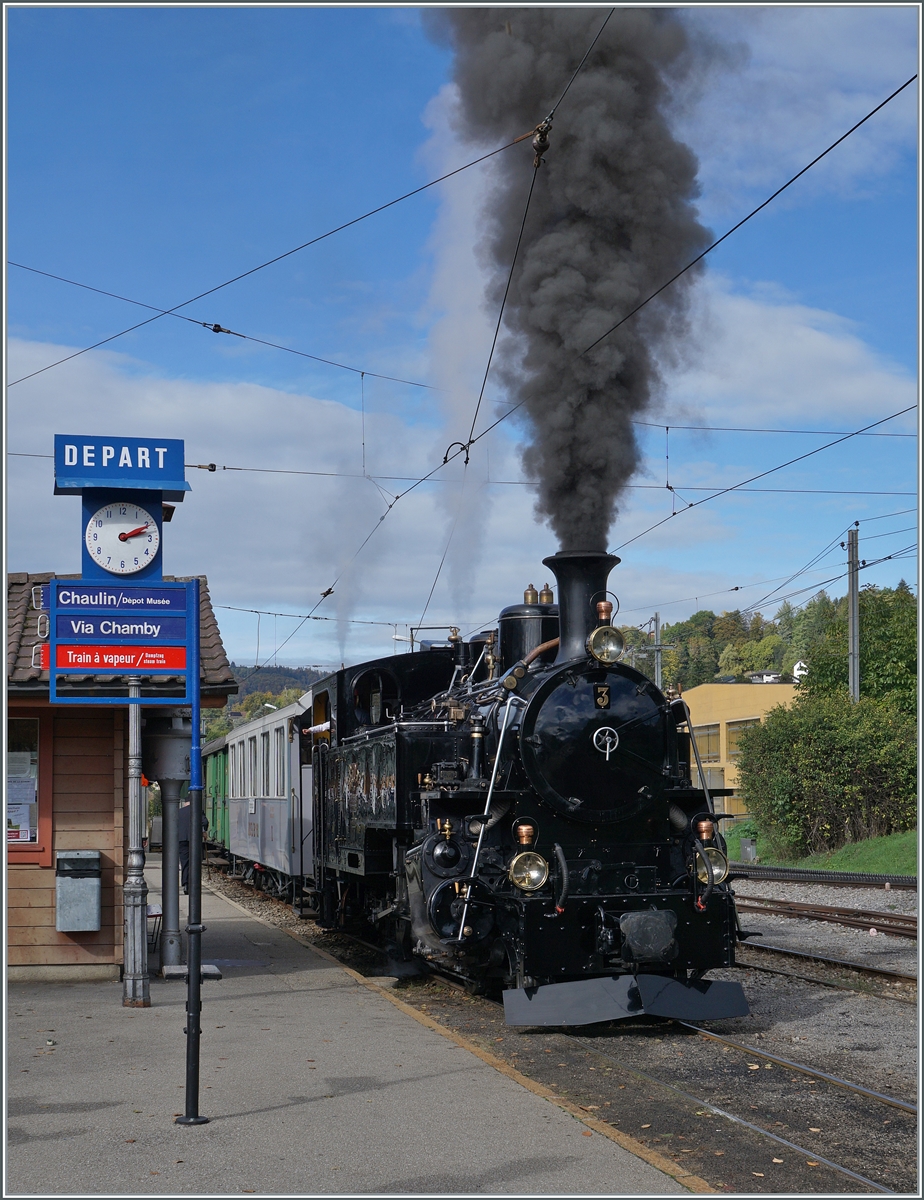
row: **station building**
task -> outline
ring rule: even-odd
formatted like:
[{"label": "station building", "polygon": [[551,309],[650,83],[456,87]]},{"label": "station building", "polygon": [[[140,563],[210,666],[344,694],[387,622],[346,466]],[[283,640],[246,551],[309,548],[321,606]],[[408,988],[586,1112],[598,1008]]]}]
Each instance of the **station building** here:
[{"label": "station building", "polygon": [[[761,722],[771,709],[780,705],[789,706],[796,697],[796,685],[791,683],[707,683],[684,691],[683,698],[689,707],[707,784],[709,788],[734,789],[733,795],[715,798],[717,810],[740,816],[747,815],[744,802],[738,790],[738,762],[740,736],[745,729]],[[698,772],[694,764],[694,785],[698,780]]]},{"label": "station building", "polygon": [[[7,586],[8,616],[7,673],[8,723],[7,959],[9,979],[83,980],[120,978],[123,957],[122,885],[128,845],[128,709],[126,704],[88,705],[50,704],[48,670],[41,665],[41,645],[48,635],[47,616],[35,607],[34,591],[56,577],[49,573],[10,573]],[[66,933],[56,930],[56,871],[57,851],[99,850],[101,870],[101,918],[99,931]],[[202,707],[221,707],[237,689],[212,608],[206,578],[200,577],[200,678]],[[125,685],[122,676],[72,677],[71,681],[103,695]],[[179,682],[169,676],[142,677],[144,688],[169,687]],[[142,715],[166,710],[142,706]]]}]

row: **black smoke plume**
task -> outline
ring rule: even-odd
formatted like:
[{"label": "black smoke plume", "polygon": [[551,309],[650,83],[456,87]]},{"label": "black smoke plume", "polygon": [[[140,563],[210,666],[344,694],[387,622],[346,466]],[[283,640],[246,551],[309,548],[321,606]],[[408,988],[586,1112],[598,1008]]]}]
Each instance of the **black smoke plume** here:
[{"label": "black smoke plume", "polygon": [[[617,9],[555,116],[550,149],[539,171],[505,315],[497,371],[510,403],[522,402],[531,438],[522,455],[525,472],[538,488],[537,513],[548,521],[565,550],[604,550],[620,494],[638,465],[639,451],[632,422],[656,398],[660,382],[658,366],[685,337],[691,271],[587,355],[580,352],[708,245],[708,231],[698,223],[693,202],[698,193],[695,155],[672,136],[666,117],[672,83],[688,75],[695,58],[683,26],[671,10]],[[461,135],[477,145],[499,145],[535,127],[551,110],[600,27],[607,10],[563,8],[432,9],[426,16],[431,33],[453,46]],[[516,244],[532,172],[532,148],[528,140],[496,157],[493,186],[485,211],[485,250],[493,271],[487,302],[497,312]]]}]

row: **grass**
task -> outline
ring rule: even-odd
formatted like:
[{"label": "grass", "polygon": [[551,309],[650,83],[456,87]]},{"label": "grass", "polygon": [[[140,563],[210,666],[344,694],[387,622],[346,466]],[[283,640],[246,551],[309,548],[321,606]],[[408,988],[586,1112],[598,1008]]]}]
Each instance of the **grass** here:
[{"label": "grass", "polygon": [[758,862],[769,865],[880,874],[917,875],[917,830],[846,845],[837,851],[793,859],[761,852],[761,838],[751,822],[740,822],[726,835],[731,860],[740,861],[740,837],[757,837]]}]

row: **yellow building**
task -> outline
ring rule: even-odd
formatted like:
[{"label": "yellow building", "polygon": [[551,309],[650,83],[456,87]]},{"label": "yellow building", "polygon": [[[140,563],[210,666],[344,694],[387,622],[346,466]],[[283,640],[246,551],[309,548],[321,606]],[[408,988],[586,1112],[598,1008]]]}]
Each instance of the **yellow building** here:
[{"label": "yellow building", "polygon": [[[740,735],[743,730],[762,721],[768,711],[779,705],[790,706],[796,695],[796,685],[781,683],[742,684],[710,683],[701,685],[684,692],[683,697],[689,707],[707,786],[716,789],[731,788],[736,791],[734,795],[715,798],[716,809],[740,816],[747,814],[738,790],[737,761]],[[692,765],[694,785],[698,782],[698,772],[694,761]]]}]

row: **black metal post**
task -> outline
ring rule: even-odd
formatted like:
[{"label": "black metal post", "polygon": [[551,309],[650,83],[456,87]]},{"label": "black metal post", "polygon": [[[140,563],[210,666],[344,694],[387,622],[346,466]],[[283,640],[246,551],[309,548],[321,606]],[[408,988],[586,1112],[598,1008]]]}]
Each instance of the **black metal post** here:
[{"label": "black metal post", "polygon": [[190,582],[188,609],[188,653],[189,689],[192,702],[192,735],[190,755],[190,814],[188,916],[187,926],[186,1079],[185,1115],[175,1119],[177,1124],[196,1125],[208,1123],[208,1118],[199,1114],[201,1011],[201,935],[205,928],[201,923],[202,845],[202,800],[203,796],[201,752],[200,705],[199,599],[198,579]]}]

